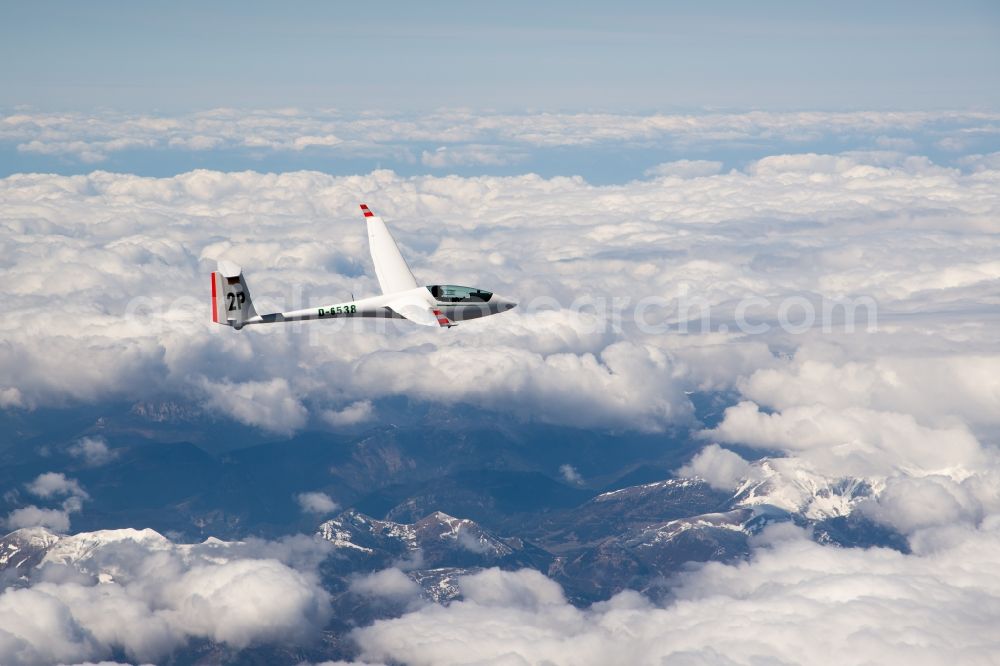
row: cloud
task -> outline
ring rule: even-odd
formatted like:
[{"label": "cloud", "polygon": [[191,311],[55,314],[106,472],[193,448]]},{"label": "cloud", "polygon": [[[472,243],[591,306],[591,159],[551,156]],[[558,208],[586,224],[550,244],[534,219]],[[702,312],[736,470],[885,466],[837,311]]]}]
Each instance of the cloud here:
[{"label": "cloud", "polygon": [[328,514],[337,510],[339,505],[334,501],[325,493],[316,491],[297,494],[296,499],[303,512],[319,514]]},{"label": "cloud", "polygon": [[13,530],[30,527],[46,527],[58,532],[64,533],[69,531],[70,525],[69,511],[65,510],[40,508],[34,505],[29,505],[14,510],[9,514],[4,523],[7,528]]},{"label": "cloud", "polygon": [[26,485],[29,492],[41,498],[48,498],[58,496],[74,496],[86,499],[87,494],[75,479],[69,479],[63,473],[47,472],[40,475]]},{"label": "cloud", "polygon": [[[682,148],[712,142],[745,143],[802,142],[832,136],[866,136],[879,147],[902,150],[911,148],[906,133],[922,133],[938,138],[942,132],[982,129],[999,120],[995,112],[777,112],[665,114],[555,113],[502,114],[448,109],[409,117],[371,111],[350,115],[331,110],[255,110],[215,109],[168,117],[107,111],[88,113],[19,112],[0,117],[0,144],[14,145],[22,153],[69,156],[88,164],[100,162],[117,152],[144,148],[199,151],[217,149],[292,152],[318,148],[344,155],[383,155],[404,153],[413,143],[435,144],[441,148],[421,153],[424,164],[438,168],[460,165],[501,165],[522,159],[526,149],[611,145]],[[949,150],[962,150],[966,144],[953,136],[937,140]]]},{"label": "cloud", "polygon": [[917,143],[912,138],[906,137],[896,137],[881,135],[875,138],[875,142],[878,147],[889,150],[893,150],[903,152],[914,152],[917,148]]},{"label": "cloud", "polygon": [[564,464],[560,466],[559,471],[561,476],[567,483],[578,484],[583,484],[583,478],[576,469],[576,468],[569,464]]},{"label": "cloud", "polygon": [[[860,507],[861,512],[878,522],[889,525],[906,534],[910,534],[926,528],[945,525],[978,524],[987,514],[994,513],[1000,508],[1000,502],[996,502],[996,492],[983,493],[975,476],[959,482],[948,476],[931,475],[920,477],[899,476],[889,479],[884,490],[875,498]],[[989,478],[991,485],[997,481],[995,472]]]},{"label": "cloud", "polygon": [[293,393],[288,381],[283,378],[275,378],[265,381],[252,381],[236,383],[222,382],[223,383],[204,382],[209,405],[236,420],[247,425],[256,426],[278,433],[289,434],[302,427],[306,422],[307,410]]},{"label": "cloud", "polygon": [[19,389],[15,387],[8,387],[0,389],[0,408],[21,407],[25,407],[24,402]]},{"label": "cloud", "polygon": [[[262,642],[301,644],[313,639],[330,618],[329,596],[319,586],[313,569],[299,570],[283,562],[296,559],[292,552],[312,550],[313,546],[294,542],[256,542],[245,546],[214,541],[192,546],[174,545],[153,531],[119,530],[64,537],[55,546],[70,556],[77,573],[71,576],[57,558],[40,569],[40,576],[27,588],[9,588],[0,593],[0,614],[6,619],[0,629],[0,654],[5,664],[70,663],[107,658],[114,652],[122,652],[132,660],[156,661],[198,636],[238,649]],[[72,544],[87,542],[87,550]]]},{"label": "cloud", "polygon": [[421,586],[399,569],[393,567],[378,571],[372,574],[355,578],[350,585],[351,591],[357,594],[366,596],[414,602],[419,599],[421,592]]},{"label": "cloud", "polygon": [[463,596],[469,601],[481,606],[492,607],[503,607],[512,606],[536,609],[565,604],[565,598],[559,585],[538,571],[527,569],[511,572],[506,572],[493,568],[462,578],[460,585]]},{"label": "cloud", "polygon": [[354,425],[368,421],[374,418],[375,412],[372,402],[368,400],[363,400],[354,402],[341,410],[326,410],[322,412],[321,417],[324,421],[334,427],[341,427]]},{"label": "cloud", "polygon": [[491,570],[459,580],[464,599],[445,606],[429,605],[395,619],[381,620],[353,632],[364,660],[404,661],[413,664],[504,663],[694,663],[733,664],[782,663],[839,664],[894,663],[902,659],[931,664],[953,661],[990,663],[998,646],[991,628],[1000,618],[994,599],[1000,592],[1000,580],[992,564],[1000,548],[996,520],[983,529],[953,528],[915,542],[912,556],[884,549],[845,549],[820,546],[799,530],[785,526],[764,533],[749,562],[730,565],[711,563],[679,575],[667,604],[659,607],[631,590],[582,610],[566,603],[558,586],[537,572]]},{"label": "cloud", "polygon": [[659,431],[665,423],[687,420],[692,409],[674,379],[676,370],[668,355],[656,348],[617,342],[604,349],[599,357],[592,354],[539,354],[520,349],[499,347],[489,351],[466,348],[403,351],[370,355],[357,365],[357,385],[370,390],[385,386],[393,393],[403,393],[445,402],[469,402],[540,420],[589,427],[611,424],[640,430]]},{"label": "cloud", "polygon": [[803,404],[819,404],[833,408],[864,407],[909,413],[926,425],[944,424],[956,418],[973,426],[1000,426],[1000,357],[970,349],[918,355],[905,349],[880,350],[876,358],[852,357],[824,346],[807,344],[797,349],[794,357],[779,366],[757,370],[742,383],[741,391],[753,400],[780,409]]},{"label": "cloud", "polygon": [[83,459],[86,464],[90,466],[100,466],[109,462],[117,457],[118,452],[109,448],[105,439],[101,437],[83,437],[74,444],[68,449],[69,454],[74,457]]},{"label": "cloud", "polygon": [[712,444],[702,449],[689,463],[678,469],[676,473],[680,476],[703,478],[712,487],[721,490],[733,490],[741,480],[748,479],[753,473],[753,469],[749,463],[737,454],[721,447],[716,444]]},{"label": "cloud", "polygon": [[316,136],[306,135],[296,137],[292,142],[291,147],[295,150],[303,150],[310,147],[317,146],[336,146],[344,141],[331,134],[321,136]]},{"label": "cloud", "polygon": [[508,165],[523,161],[528,157],[526,153],[514,151],[502,146],[496,146],[472,144],[451,148],[447,146],[440,147],[433,151],[423,151],[420,160],[423,165],[439,169],[461,166],[472,166],[477,165],[500,166]]},{"label": "cloud", "polygon": [[[999,213],[994,171],[967,173],[915,157],[856,154],[771,156],[739,170],[664,184],[656,179],[600,188],[578,178],[402,177],[385,170],[346,178],[311,172],[269,174],[196,171],[164,179],[98,172],[83,176],[20,174],[0,180],[4,253],[0,262],[6,308],[0,355],[6,410],[113,400],[170,401],[283,435],[322,423],[338,427],[362,422],[378,399],[399,395],[580,427],[660,431],[688,423],[693,411],[685,391],[740,391],[761,407],[850,407],[913,416],[918,427],[950,432],[967,422],[972,433],[996,423],[995,391],[986,391],[996,359],[983,309],[1000,264],[990,243],[958,244],[955,234],[988,235]],[[419,280],[481,285],[521,301],[517,310],[441,333],[394,322],[340,321],[234,331],[210,325],[205,316],[206,276],[220,256],[242,263],[259,310],[289,308],[378,291],[357,222],[356,203],[364,198],[389,220]],[[876,303],[880,329],[852,339],[817,327],[790,338],[776,325],[785,299],[805,295],[811,299],[868,296]],[[733,326],[740,298],[762,298],[749,312],[771,328],[760,335],[743,335]],[[708,330],[678,331],[685,318],[676,306],[682,297],[709,310]],[[933,313],[964,309],[980,313],[963,323]],[[866,385],[847,382],[854,363]],[[829,365],[829,373],[812,373],[809,362]],[[337,243],[317,241],[317,228]],[[943,382],[928,381],[931,366]]]},{"label": "cloud", "polygon": [[1000,170],[1000,151],[987,154],[976,154],[963,157],[959,159],[959,163],[976,171]]},{"label": "cloud", "polygon": [[959,477],[985,463],[983,449],[966,427],[930,428],[919,425],[913,415],[854,408],[833,410],[820,406],[789,407],[777,413],[763,413],[755,403],[745,401],[726,409],[724,419],[716,428],[707,431],[703,434],[723,442],[766,448],[780,448],[812,462],[821,472],[860,476],[885,475],[902,466],[917,473],[950,473]]},{"label": "cloud", "polygon": [[677,161],[662,163],[646,170],[644,174],[648,177],[665,177],[692,178],[716,175],[721,172],[723,164],[717,161],[699,160],[677,160]]},{"label": "cloud", "polygon": [[[400,176],[386,170],[342,178],[314,172],[272,174],[196,171],[162,179],[98,171],[81,177],[22,173],[0,180],[0,283],[6,310],[0,325],[0,405],[12,411],[114,400],[167,400],[278,434],[365,422],[378,400],[399,395],[469,411],[589,428],[664,432],[693,426],[692,395],[707,391],[739,396],[722,414],[709,414],[706,439],[785,455],[768,462],[766,483],[795,506],[807,491],[843,514],[852,510],[906,533],[914,554],[820,547],[792,528],[764,535],[747,564],[705,566],[680,575],[662,607],[631,592],[583,610],[569,605],[557,585],[536,573],[489,572],[463,581],[463,602],[427,606],[357,631],[363,659],[439,664],[468,658],[471,645],[481,660],[678,662],[985,662],[994,652],[999,466],[995,450],[1000,402],[995,305],[1000,176],[988,154],[949,166],[907,152],[905,143],[882,141],[884,150],[835,154],[774,154],[729,171],[691,161],[622,185],[597,186],[581,178]],[[3,118],[0,140],[87,159],[116,152],[118,139],[147,140],[179,150],[238,147],[260,151],[388,149],[471,144],[515,149],[596,145],[692,146],[701,141],[784,141],[825,132],[894,137],[948,122],[995,123],[995,114],[708,114],[703,116],[469,115],[453,112],[418,120],[376,117],[366,126],[349,118],[220,111],[178,119],[122,116],[92,124],[87,116]],[[190,559],[174,547],[139,558],[154,571],[163,556],[164,575],[142,588],[131,564],[104,597],[97,586],[47,578],[5,608],[26,609],[0,645],[41,661],[120,654],[156,654],[191,637],[212,637],[235,646],[317,628],[326,614],[308,571],[285,557],[315,558],[290,544],[272,558],[248,545],[241,566],[187,573],[219,563]],[[396,322],[344,321],[231,331],[207,321],[207,274],[221,256],[243,264],[259,310],[299,307],[378,291],[355,207],[363,199],[389,220],[419,281],[476,284],[520,300],[516,311],[439,332]],[[33,482],[62,508],[19,507],[6,518],[11,525],[46,524],[65,531],[83,496],[64,475]],[[737,454],[710,443],[680,471],[730,489],[748,470]],[[291,605],[274,618],[254,616],[247,596],[287,589]],[[827,318],[823,303],[872,302],[876,326],[841,327],[850,312],[841,306]],[[843,479],[870,485],[875,495],[855,503],[821,495]],[[120,637],[92,610],[105,603],[142,630]],[[414,589],[395,573],[384,573],[358,593]],[[818,320],[794,333],[780,327],[782,317],[814,306]],[[736,326],[749,298],[751,319],[765,329],[753,334]],[[212,600],[198,601],[195,589],[212,590]]]},{"label": "cloud", "polygon": [[4,521],[6,527],[13,530],[28,527],[46,527],[59,532],[68,532],[70,527],[70,514],[81,512],[84,500],[90,497],[76,479],[67,478],[64,473],[48,472],[41,474],[25,486],[28,492],[39,498],[48,500],[63,497],[60,508],[41,508],[33,504],[12,510]]}]

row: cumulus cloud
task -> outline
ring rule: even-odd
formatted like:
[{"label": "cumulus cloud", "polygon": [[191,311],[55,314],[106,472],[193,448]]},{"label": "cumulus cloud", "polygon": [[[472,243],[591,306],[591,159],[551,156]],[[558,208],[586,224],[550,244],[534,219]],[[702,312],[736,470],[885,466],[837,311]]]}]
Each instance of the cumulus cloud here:
[{"label": "cumulus cloud", "polygon": [[912,470],[926,473],[951,472],[958,474],[981,465],[984,461],[982,448],[974,436],[964,427],[930,428],[919,425],[912,415],[854,408],[832,410],[819,406],[790,407],[777,413],[763,413],[755,403],[744,401],[726,410],[724,419],[718,426],[704,434],[720,441],[763,447],[780,447],[812,461],[823,471],[837,470],[847,474],[862,475],[876,473],[887,474],[902,462]]},{"label": "cumulus cloud", "polygon": [[106,464],[117,457],[118,453],[108,447],[106,440],[100,437],[83,437],[67,449],[71,456],[81,459],[89,466],[98,466]]},{"label": "cumulus cloud", "polygon": [[832,408],[861,407],[909,413],[926,425],[945,424],[950,420],[958,419],[975,427],[999,426],[1000,404],[1000,359],[983,349],[943,350],[917,355],[913,349],[881,349],[875,358],[867,357],[851,350],[832,349],[827,345],[805,344],[787,361],[775,367],[758,369],[741,383],[741,393],[758,402],[778,409],[805,404],[821,404]]},{"label": "cumulus cloud", "polygon": [[[242,545],[212,541],[192,546],[174,545],[153,531],[119,530],[62,537],[42,567],[40,577],[28,588],[8,588],[0,594],[0,614],[6,619],[0,629],[0,654],[8,664],[71,663],[105,658],[122,651],[132,660],[157,661],[196,636],[239,648],[262,642],[303,643],[313,639],[330,617],[329,597],[319,586],[313,569],[297,569],[285,562],[296,559],[291,552],[315,547],[297,542]],[[89,546],[82,550],[76,542]]]},{"label": "cumulus cloud", "polygon": [[350,585],[351,591],[360,595],[413,602],[419,599],[421,592],[421,587],[401,570],[392,566],[368,575],[355,578]]},{"label": "cumulus cloud", "polygon": [[746,479],[752,475],[753,471],[750,463],[735,453],[721,447],[715,443],[704,448],[687,464],[677,470],[677,474],[681,476],[702,478],[714,488],[722,490],[733,490],[741,480]]},{"label": "cumulus cloud", "polygon": [[370,390],[388,390],[446,402],[470,402],[541,420],[587,427],[611,424],[656,432],[665,423],[684,421],[690,416],[691,408],[675,379],[676,369],[669,356],[657,348],[622,342],[606,347],[599,355],[541,354],[519,349],[501,347],[487,352],[470,348],[402,351],[370,355],[357,365],[357,384]]},{"label": "cumulus cloud", "polygon": [[365,422],[374,418],[375,412],[372,402],[368,400],[362,400],[355,402],[340,410],[324,410],[321,415],[321,418],[330,425],[335,427],[350,426]]},{"label": "cumulus cloud", "polygon": [[53,500],[63,498],[58,508],[42,508],[33,504],[13,509],[4,521],[6,527],[13,530],[28,527],[46,527],[59,532],[68,532],[70,527],[70,514],[81,512],[84,500],[90,497],[76,479],[67,478],[64,473],[48,472],[41,474],[25,486],[29,493],[43,500]]},{"label": "cumulus cloud", "polygon": [[318,491],[297,494],[296,499],[303,512],[318,514],[322,515],[331,513],[338,509],[339,506],[328,494]]},{"label": "cumulus cloud", "polygon": [[[995,392],[977,390],[997,358],[990,333],[981,317],[960,324],[928,313],[981,306],[998,271],[991,243],[954,244],[956,229],[975,239],[995,228],[997,174],[991,170],[966,173],[900,154],[772,156],[740,170],[671,182],[652,179],[598,188],[578,178],[404,177],[385,171],[347,178],[308,172],[277,174],[194,172],[164,179],[98,172],[85,176],[15,175],[0,181],[5,204],[2,274],[8,313],[1,325],[0,362],[5,409],[17,409],[119,398],[194,402],[209,413],[286,435],[318,421],[337,427],[363,422],[378,399],[396,395],[515,413],[518,417],[591,427],[658,431],[689,422],[692,410],[686,390],[737,390],[760,406],[850,407],[914,416],[918,427],[950,432],[970,422],[972,432],[995,423]],[[220,256],[242,263],[259,310],[283,309],[378,291],[357,222],[357,201],[366,200],[389,220],[419,280],[480,285],[521,301],[518,310],[442,333],[393,322],[343,321],[233,331],[207,323],[205,313],[206,276]],[[812,299],[868,296],[876,303],[880,329],[855,339],[814,327],[791,339],[776,325],[785,299],[804,295]],[[770,326],[767,334],[743,334],[732,325],[742,299],[750,297],[752,316]],[[933,354],[946,379],[939,391],[919,368]],[[708,307],[707,329],[677,330]],[[864,385],[843,382],[854,362]],[[831,366],[826,376],[805,365],[811,360]],[[695,308],[678,311],[681,297],[694,300]],[[796,347],[840,351],[791,354]],[[317,227],[337,243],[317,242]],[[152,123],[158,132],[175,125]]]},{"label": "cumulus cloud", "polygon": [[978,171],[995,170],[1000,170],[1000,151],[987,154],[978,154],[970,155],[960,158],[959,163],[965,166],[970,167],[974,170]]},{"label": "cumulus cloud", "polygon": [[206,380],[203,385],[206,391],[209,405],[235,420],[248,425],[261,427],[278,433],[289,434],[302,427],[306,422],[307,410],[295,395],[287,380],[283,378],[275,378],[265,381],[251,381],[234,383],[227,382],[215,383]]},{"label": "cumulus cloud", "polygon": [[396,619],[378,621],[354,632],[363,659],[425,664],[492,663],[548,663],[559,664],[652,663],[733,664],[782,663],[839,664],[892,663],[904,660],[930,664],[951,662],[990,663],[1000,645],[990,627],[1000,620],[994,599],[1000,594],[1000,580],[992,564],[1000,548],[996,520],[981,530],[958,528],[932,534],[914,543],[914,555],[879,549],[841,549],[817,545],[800,530],[785,526],[765,532],[749,562],[732,565],[710,563],[678,576],[669,603],[659,607],[631,590],[582,610],[565,603],[560,587],[537,572],[492,570],[460,579],[463,600],[444,606],[427,606]]},{"label": "cumulus cloud", "polygon": [[[1000,509],[995,484],[998,478],[994,470],[984,476],[975,476],[959,481],[945,475],[911,476],[897,476],[889,479],[884,490],[876,497],[860,506],[861,512],[877,521],[891,526],[904,533],[911,534],[925,528],[947,525],[977,525],[984,517]],[[989,485],[989,491],[981,485],[984,479]]]},{"label": "cumulus cloud", "polygon": [[70,525],[69,511],[64,509],[50,509],[40,508],[34,505],[29,505],[11,511],[5,521],[5,526],[12,530],[29,527],[46,527],[58,532],[64,533],[69,531]]},{"label": "cumulus cloud", "polygon": [[48,498],[58,496],[74,496],[86,499],[87,494],[75,479],[67,478],[64,473],[48,472],[40,475],[26,485],[27,491],[41,498]]},{"label": "cumulus cloud", "polygon": [[583,484],[583,479],[575,467],[570,464],[562,464],[559,469],[560,474],[566,482],[574,484]]},{"label": "cumulus cloud", "polygon": [[0,390],[0,408],[21,407],[25,406],[21,395],[20,390],[15,387],[6,387],[1,389]]}]

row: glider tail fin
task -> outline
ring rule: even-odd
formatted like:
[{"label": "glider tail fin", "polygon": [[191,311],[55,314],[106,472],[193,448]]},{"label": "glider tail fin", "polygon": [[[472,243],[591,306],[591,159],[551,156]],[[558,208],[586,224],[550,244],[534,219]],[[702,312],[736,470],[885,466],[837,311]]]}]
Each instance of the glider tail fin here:
[{"label": "glider tail fin", "polygon": [[218,261],[218,270],[212,273],[212,318],[214,322],[224,325],[232,326],[238,330],[249,320],[257,316],[240,266],[227,261]]}]

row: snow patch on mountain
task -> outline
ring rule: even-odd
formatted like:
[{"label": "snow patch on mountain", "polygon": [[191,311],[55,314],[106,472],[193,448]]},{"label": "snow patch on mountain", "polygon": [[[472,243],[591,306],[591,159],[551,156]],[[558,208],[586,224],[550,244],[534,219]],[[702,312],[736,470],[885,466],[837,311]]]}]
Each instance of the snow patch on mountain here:
[{"label": "snow patch on mountain", "polygon": [[860,503],[877,497],[885,486],[885,478],[835,478],[816,473],[799,459],[789,458],[763,459],[752,464],[751,474],[741,482],[734,495],[734,507],[757,507],[770,506],[812,521],[850,515]]},{"label": "snow patch on mountain", "polygon": [[0,539],[0,571],[11,569],[19,570],[32,568],[39,563],[46,553],[61,537],[48,529],[41,527],[19,529]]},{"label": "snow patch on mountain", "polygon": [[139,546],[148,551],[164,551],[178,548],[186,551],[185,545],[176,545],[164,536],[151,529],[141,529],[126,528],[114,530],[102,530],[91,532],[86,532],[64,537],[53,543],[42,560],[42,564],[53,563],[66,565],[79,564],[91,559],[104,548],[111,544],[126,544]]}]

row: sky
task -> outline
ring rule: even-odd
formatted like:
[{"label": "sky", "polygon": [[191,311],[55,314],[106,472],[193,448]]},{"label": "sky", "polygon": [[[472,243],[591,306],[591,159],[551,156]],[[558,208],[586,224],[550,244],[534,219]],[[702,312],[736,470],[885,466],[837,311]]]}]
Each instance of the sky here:
[{"label": "sky", "polygon": [[[795,500],[811,478],[833,485],[861,479],[877,491],[854,511],[905,538],[910,551],[828,547],[793,525],[777,525],[758,536],[747,561],[691,567],[656,601],[631,591],[581,609],[540,572],[487,570],[461,580],[464,599],[445,607],[419,599],[395,566],[356,583],[366,594],[404,597],[406,612],[351,632],[359,660],[460,664],[473,644],[484,663],[604,663],[625,653],[633,663],[747,664],[762,663],[997,663],[1000,596],[995,564],[1000,556],[1000,291],[1000,11],[995,3],[732,3],[682,4],[347,5],[178,4],[168,13],[135,3],[7,4],[0,29],[0,323],[0,410],[11,417],[133,402],[282,442],[301,432],[341,435],[393,419],[399,405],[467,406],[511,422],[644,435],[683,432],[701,449],[676,475],[698,477],[727,492],[755,477],[754,454],[773,456],[775,491]],[[1,593],[0,662],[42,663],[123,656],[135,662],[158,659],[195,637],[237,648],[287,636],[306,645],[333,613],[316,571],[328,552],[305,534],[274,541],[187,545],[135,526],[97,555],[119,566],[112,582],[58,568]],[[392,322],[335,322],[231,331],[208,320],[208,275],[222,258],[241,263],[258,310],[282,310],[378,290],[357,205],[364,201],[386,219],[419,281],[479,285],[520,301],[515,311],[441,331]],[[56,446],[76,465],[107,466],[121,444],[114,436],[63,440],[3,442],[37,449],[44,472],[3,494],[2,526],[73,532],[93,493],[49,455]],[[715,424],[698,422],[692,394],[728,396]],[[335,497],[308,488],[297,500],[309,515],[336,510]],[[253,596],[284,600],[272,614],[258,612]],[[131,617],[127,633],[107,618]]]},{"label": "sky", "polygon": [[1000,101],[995,75],[1000,58],[1000,7],[986,0],[950,2],[814,3],[774,2],[559,2],[376,4],[308,2],[279,6],[263,2],[173,3],[169,12],[143,3],[6,3],[0,36],[0,108],[27,105],[57,111],[109,108],[173,113],[225,106],[260,108],[290,107],[418,111],[457,106],[505,111],[550,110],[640,112],[715,109],[822,110],[982,108]]}]

